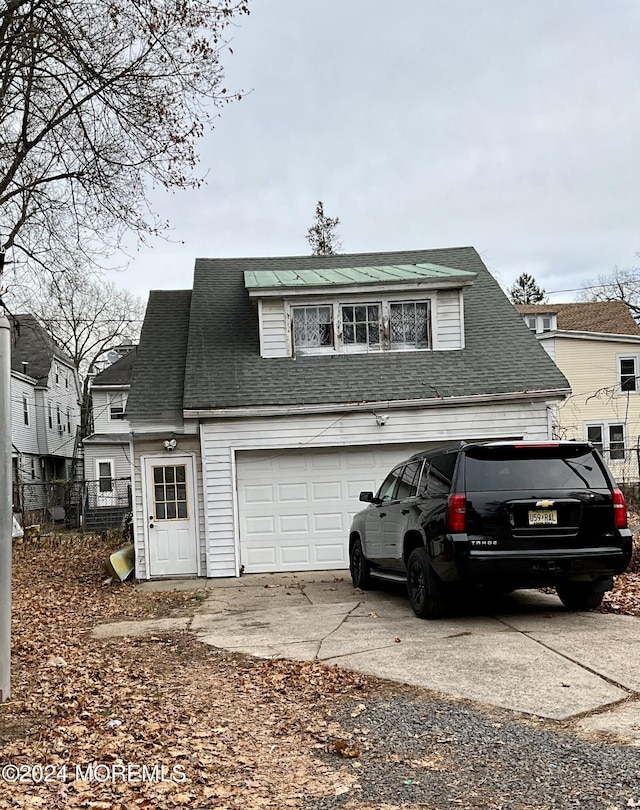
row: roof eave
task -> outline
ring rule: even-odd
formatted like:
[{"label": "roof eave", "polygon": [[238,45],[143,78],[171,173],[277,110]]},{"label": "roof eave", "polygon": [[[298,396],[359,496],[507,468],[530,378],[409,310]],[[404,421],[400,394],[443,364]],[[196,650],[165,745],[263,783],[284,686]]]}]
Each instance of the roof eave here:
[{"label": "roof eave", "polygon": [[623,342],[640,343],[640,335],[636,335],[613,333],[571,330],[558,330],[553,332],[541,333],[535,336],[540,340],[543,340],[555,337],[616,342]]},{"label": "roof eave", "polygon": [[431,291],[439,290],[458,289],[472,285],[475,279],[454,278],[446,280],[440,279],[411,280],[403,279],[396,282],[376,282],[352,284],[332,284],[312,286],[280,286],[247,288],[250,299],[269,298],[284,298],[344,294],[348,295],[366,292],[376,293],[424,290]]},{"label": "roof eave", "polygon": [[551,399],[565,399],[571,392],[571,388],[552,388],[527,391],[445,397],[437,397],[409,400],[397,400],[337,403],[315,403],[299,405],[280,405],[248,406],[224,408],[184,409],[183,413],[184,419],[229,418],[264,417],[286,415],[298,415],[324,413],[370,411],[374,409],[393,410],[481,404],[491,404],[509,401]]}]

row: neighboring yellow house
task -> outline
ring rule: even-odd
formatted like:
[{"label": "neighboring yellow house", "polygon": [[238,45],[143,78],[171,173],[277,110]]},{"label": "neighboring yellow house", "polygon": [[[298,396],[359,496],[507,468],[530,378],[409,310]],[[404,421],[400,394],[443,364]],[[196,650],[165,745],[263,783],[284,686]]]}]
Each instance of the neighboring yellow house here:
[{"label": "neighboring yellow house", "polygon": [[515,309],[523,315],[525,322],[569,381],[573,393],[558,407],[556,432],[559,438],[588,439],[601,451],[618,481],[622,483],[635,483],[639,482],[640,436],[640,329],[623,302],[603,302],[517,305]]}]

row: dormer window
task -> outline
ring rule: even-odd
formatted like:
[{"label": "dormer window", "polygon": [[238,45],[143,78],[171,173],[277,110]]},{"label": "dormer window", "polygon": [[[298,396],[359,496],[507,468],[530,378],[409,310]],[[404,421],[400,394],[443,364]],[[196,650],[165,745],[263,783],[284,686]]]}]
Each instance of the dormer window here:
[{"label": "dormer window", "polygon": [[381,332],[381,322],[380,305],[376,303],[367,305],[343,305],[341,309],[342,319],[342,338],[345,348],[354,347],[368,348],[376,350],[380,348]]},{"label": "dormer window", "polygon": [[430,308],[429,301],[414,302],[390,303],[390,341],[392,349],[428,349],[430,344],[429,337],[429,316]]},{"label": "dormer window", "polygon": [[243,278],[251,301],[257,301],[261,356],[267,358],[333,354],[376,353],[394,351],[443,351],[463,349],[465,344],[463,292],[476,278],[475,272],[429,263],[401,264],[375,266],[309,267],[305,261],[300,269],[279,269],[276,264],[270,269],[246,271]]},{"label": "dormer window", "polygon": [[431,348],[430,331],[430,318],[431,304],[429,299],[415,301],[411,300],[394,302],[384,300],[377,302],[351,303],[333,302],[315,306],[291,306],[293,353],[310,354],[333,352],[357,352],[423,350]]},{"label": "dormer window", "polygon": [[292,308],[294,344],[297,349],[324,349],[333,347],[333,306],[305,306]]},{"label": "dormer window", "polygon": [[529,330],[536,334],[544,333],[548,333],[556,329],[557,317],[556,313],[548,313],[546,314],[528,314],[524,316],[524,320]]}]

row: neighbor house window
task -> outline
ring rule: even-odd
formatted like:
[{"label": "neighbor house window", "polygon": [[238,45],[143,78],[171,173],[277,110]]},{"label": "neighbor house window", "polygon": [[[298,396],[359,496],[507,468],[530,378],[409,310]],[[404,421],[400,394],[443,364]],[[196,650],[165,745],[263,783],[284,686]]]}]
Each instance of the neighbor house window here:
[{"label": "neighbor house window", "polygon": [[619,366],[619,384],[621,392],[635,392],[638,390],[637,377],[637,356],[622,356],[618,358]]},{"label": "neighbor house window", "polygon": [[97,461],[98,481],[98,491],[101,493],[109,493],[113,491],[113,474],[111,461]]},{"label": "neighbor house window", "polygon": [[429,301],[422,302],[390,303],[390,340],[392,348],[425,349],[430,346]]},{"label": "neighbor house window", "polygon": [[310,306],[308,307],[294,307],[293,312],[293,324],[294,346],[299,349],[320,349],[333,347],[333,306]]},{"label": "neighbor house window", "polygon": [[68,407],[66,413],[67,430],[70,435],[71,431],[71,423],[70,410]]},{"label": "neighbor house window", "polygon": [[379,304],[362,305],[343,305],[341,309],[342,319],[342,338],[344,346],[380,349],[381,327],[381,309]]},{"label": "neighbor house window", "polygon": [[536,316],[528,316],[526,319],[527,327],[528,325],[529,330],[535,333],[537,330],[537,320]]},{"label": "neighbor house window", "polygon": [[599,424],[591,424],[586,427],[587,438],[598,450],[602,455],[612,460],[620,460],[625,458],[625,428],[624,423],[610,423],[607,422]]},{"label": "neighbor house window", "polygon": [[60,432],[62,432],[62,418],[60,405],[57,405],[56,407],[57,425]]},{"label": "neighbor house window", "polygon": [[51,428],[52,430],[53,426],[52,407],[51,402],[48,402],[47,413],[48,411],[48,424],[50,430]]},{"label": "neighbor house window", "polygon": [[29,406],[28,397],[24,394],[22,398],[23,406],[23,419],[25,425],[29,425]]},{"label": "neighbor house window", "polygon": [[109,420],[121,420],[125,419],[126,398],[124,393],[114,393],[109,395]]},{"label": "neighbor house window", "polygon": [[542,319],[542,330],[543,332],[547,332],[551,331],[551,318],[548,316],[543,316]]}]

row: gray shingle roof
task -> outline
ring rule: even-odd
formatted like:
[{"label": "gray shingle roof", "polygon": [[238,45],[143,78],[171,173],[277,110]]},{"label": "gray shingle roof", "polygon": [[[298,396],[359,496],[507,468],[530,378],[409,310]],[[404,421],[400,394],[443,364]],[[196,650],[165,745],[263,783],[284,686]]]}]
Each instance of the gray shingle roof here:
[{"label": "gray shingle roof", "polygon": [[126,385],[130,383],[136,358],[137,347],[135,347],[94,377],[92,386]]},{"label": "gray shingle roof", "polygon": [[26,374],[42,383],[46,383],[53,359],[57,358],[73,366],[73,361],[67,354],[58,347],[32,314],[21,314],[14,317],[18,325],[12,324],[11,367],[14,371],[23,372],[23,362],[27,361]]},{"label": "gray shingle roof", "polygon": [[[323,403],[399,400],[518,392],[569,387],[567,381],[533,336],[482,262],[474,248],[464,248],[325,256],[224,259],[196,259],[184,391],[184,409]],[[244,271],[321,269],[335,267],[356,267],[415,263],[431,263],[478,273],[475,283],[464,291],[466,348],[461,351],[386,353],[266,359],[260,357],[257,310],[244,287]],[[151,400],[165,389],[156,379],[156,387],[141,387],[139,395]],[[158,301],[150,299],[148,312],[155,320]],[[158,341],[161,333],[148,331],[148,338]],[[135,366],[142,369],[148,348]],[[140,348],[145,344],[144,328]]]},{"label": "gray shingle roof", "polygon": [[170,291],[151,291],[136,355],[127,406],[127,416],[134,429],[137,423],[156,422],[180,425],[182,421],[183,388],[191,296],[191,290]]}]

